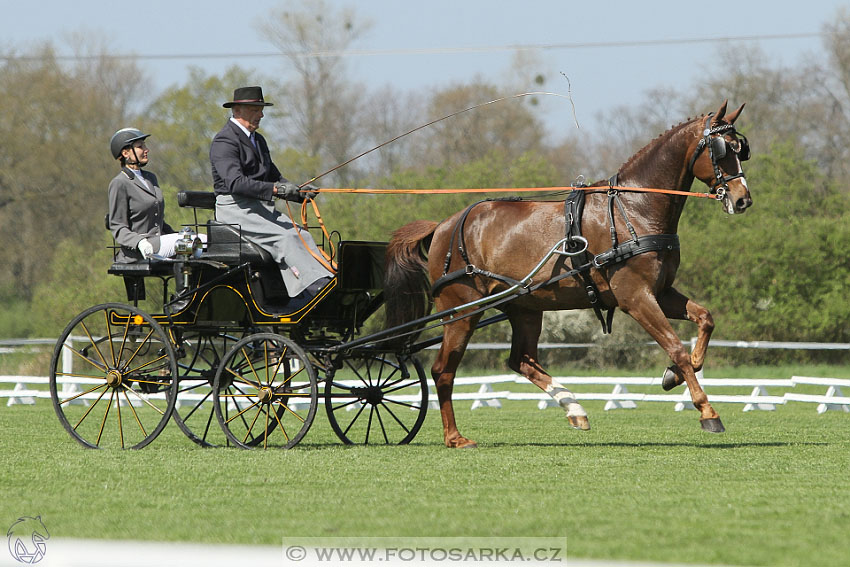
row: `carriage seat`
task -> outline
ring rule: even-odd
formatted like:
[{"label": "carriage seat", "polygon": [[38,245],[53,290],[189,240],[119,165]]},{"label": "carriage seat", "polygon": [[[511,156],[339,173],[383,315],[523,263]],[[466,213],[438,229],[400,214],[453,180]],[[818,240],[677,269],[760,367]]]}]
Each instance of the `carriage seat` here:
[{"label": "carriage seat", "polygon": [[[230,225],[213,220],[207,222],[207,246],[202,258],[229,264],[237,264],[245,262],[264,264],[275,264],[274,260],[268,252],[241,236],[241,228],[237,225]],[[179,207],[191,207],[197,209],[215,210],[215,192],[209,191],[181,191],[176,194]]]},{"label": "carriage seat", "polygon": [[207,247],[202,258],[221,262],[227,264],[236,264],[247,262],[254,264],[276,264],[272,256],[264,249],[245,238],[241,234],[241,228],[237,225],[232,225],[210,220],[207,225]]},{"label": "carriage seat", "polygon": [[180,207],[188,207],[206,209],[211,210],[215,210],[215,193],[211,191],[179,191],[177,194],[177,202]]}]

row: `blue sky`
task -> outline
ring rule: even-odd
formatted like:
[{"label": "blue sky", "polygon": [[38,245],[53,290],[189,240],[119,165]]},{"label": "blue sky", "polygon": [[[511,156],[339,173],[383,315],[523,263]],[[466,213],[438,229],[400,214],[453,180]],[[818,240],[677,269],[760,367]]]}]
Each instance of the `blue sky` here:
[{"label": "blue sky", "polygon": [[[707,38],[809,34],[819,32],[845,2],[834,0],[789,0],[718,2],[604,0],[575,2],[566,0],[431,0],[424,2],[381,0],[325,0],[332,7],[352,6],[360,17],[372,21],[372,29],[355,47],[383,53],[347,57],[351,78],[374,87],[389,84],[400,89],[432,89],[477,77],[502,84],[515,52],[510,46],[549,45],[559,46],[535,50],[536,68],[547,77],[546,89],[567,94],[567,84],[561,73],[569,75],[572,95],[582,127],[591,127],[596,113],[639,101],[643,92],[654,87],[688,88],[702,71],[710,68],[721,43],[709,42],[598,46],[603,43],[635,43]],[[76,2],[0,0],[0,52],[25,52],[30,46],[49,39],[55,42],[61,54],[73,53],[65,39],[80,32],[109,46],[114,52],[153,55],[270,53],[275,48],[256,32],[256,26],[274,6],[297,5],[286,1],[152,0],[124,3],[80,0]],[[197,66],[216,75],[234,63],[272,75],[282,75],[282,65],[274,58],[174,59],[141,60],[141,64],[157,91],[186,81],[188,65]],[[820,39],[815,37],[737,41],[741,45],[759,45],[773,65],[794,65],[809,57],[824,57]],[[573,127],[567,100],[550,97],[544,108],[545,119]]]}]

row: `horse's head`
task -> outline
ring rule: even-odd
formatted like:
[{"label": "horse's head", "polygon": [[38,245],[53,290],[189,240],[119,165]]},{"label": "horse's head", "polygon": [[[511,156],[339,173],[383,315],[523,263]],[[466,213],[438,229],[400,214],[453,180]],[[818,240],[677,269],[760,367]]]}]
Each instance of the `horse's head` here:
[{"label": "horse's head", "polygon": [[747,139],[736,131],[734,124],[743,109],[744,105],[727,115],[727,105],[725,101],[718,111],[705,117],[702,123],[702,136],[696,145],[689,162],[689,168],[694,177],[700,180],[710,187],[710,191],[718,196],[723,203],[725,211],[730,214],[742,213],[753,204],[742,168],[742,162],[749,159],[750,151]]}]

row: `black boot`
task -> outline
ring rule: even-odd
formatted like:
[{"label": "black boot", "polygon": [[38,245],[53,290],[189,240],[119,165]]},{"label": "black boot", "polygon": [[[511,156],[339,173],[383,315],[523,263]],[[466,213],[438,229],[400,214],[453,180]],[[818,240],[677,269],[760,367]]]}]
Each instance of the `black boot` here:
[{"label": "black boot", "polygon": [[289,312],[297,311],[306,305],[315,297],[329,284],[333,281],[333,277],[323,277],[309,285],[309,286],[297,295],[291,298],[286,307]]}]

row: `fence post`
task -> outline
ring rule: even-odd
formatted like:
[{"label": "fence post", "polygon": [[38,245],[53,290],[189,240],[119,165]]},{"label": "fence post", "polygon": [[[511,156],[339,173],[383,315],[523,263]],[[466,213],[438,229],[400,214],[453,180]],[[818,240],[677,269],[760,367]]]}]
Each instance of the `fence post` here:
[{"label": "fence post", "polygon": [[[73,371],[73,338],[69,335],[63,344],[62,361],[62,369],[63,379],[61,393],[63,398],[67,398],[72,396],[79,392],[77,383],[67,381]],[[68,403],[75,404],[88,405],[88,401],[81,398]]]},{"label": "fence post", "polygon": [[[606,411],[616,409],[632,409],[637,408],[636,402],[629,400],[624,400],[620,401],[616,400],[608,400],[603,409]],[[622,384],[616,384],[611,392],[613,395],[629,393],[627,387]]]},{"label": "fence post", "polygon": [[[843,404],[821,403],[817,406],[817,413],[820,414],[824,413],[830,410],[837,410],[846,412],[850,412],[850,406]],[[826,398],[835,397],[843,397],[843,393],[839,385],[830,385],[825,395]]]},{"label": "fence post", "polygon": [[[7,402],[7,407],[18,404],[29,405],[35,404],[35,398],[28,396],[10,396]],[[13,390],[15,392],[22,392],[27,390],[25,383],[17,382]]]},{"label": "fence post", "polygon": [[[771,403],[749,403],[744,406],[743,411],[746,412],[757,410],[773,411],[776,410],[776,406]],[[762,386],[756,386],[750,394],[755,397],[768,395],[766,388]]]}]

